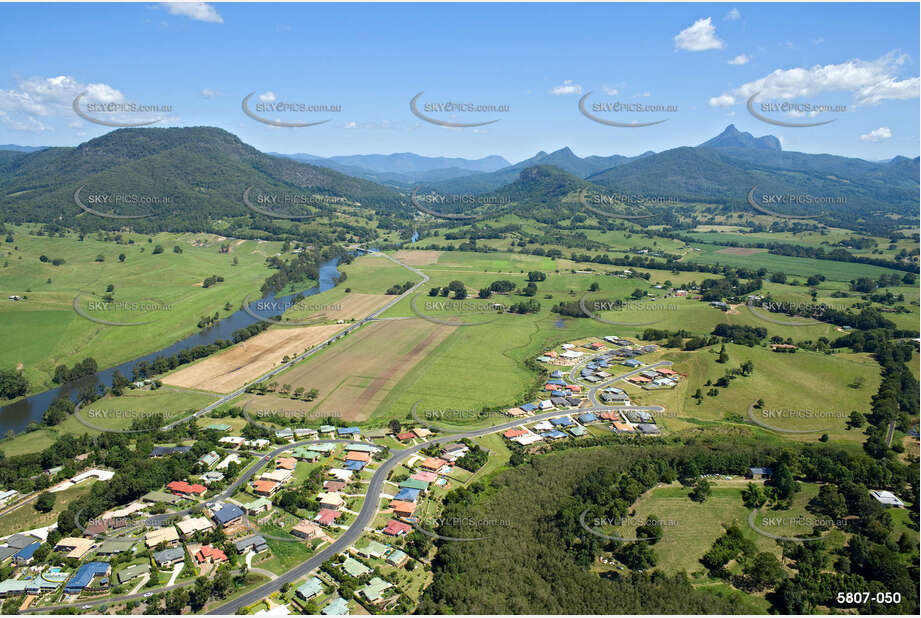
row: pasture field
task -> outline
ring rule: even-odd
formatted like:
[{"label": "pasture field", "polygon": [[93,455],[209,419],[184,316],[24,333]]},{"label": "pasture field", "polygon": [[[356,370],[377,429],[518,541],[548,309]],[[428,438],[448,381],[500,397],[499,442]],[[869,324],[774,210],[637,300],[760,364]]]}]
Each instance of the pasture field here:
[{"label": "pasture field", "polygon": [[[197,324],[201,316],[218,313],[222,318],[237,310],[246,294],[258,294],[260,285],[272,272],[265,265],[265,258],[278,252],[281,243],[235,240],[207,234],[160,234],[149,236],[122,232],[122,244],[102,240],[98,235],[54,237],[33,235],[34,226],[14,226],[14,242],[0,246],[0,291],[5,301],[0,306],[0,333],[7,343],[0,352],[0,367],[13,368],[21,365],[30,382],[32,392],[38,392],[51,385],[50,379],[57,364],[71,365],[87,356],[95,358],[102,369],[163,348],[199,330]],[[77,315],[72,304],[80,293],[80,307],[92,317],[117,322],[151,322],[141,326],[119,327],[96,323]],[[110,284],[114,286],[113,301],[126,304],[107,310],[96,308]],[[224,276],[224,281],[203,289],[201,281],[212,275]],[[39,260],[41,256],[65,260],[59,267]],[[6,301],[11,294],[27,297],[20,301]],[[221,244],[229,245],[229,253],[220,253]],[[152,254],[157,245],[163,246],[162,254]],[[118,260],[120,253],[126,256],[124,263]],[[172,252],[176,245],[183,253]]]},{"label": "pasture field", "polygon": [[[696,579],[709,580],[705,567],[698,561],[724,532],[724,526],[737,525],[746,537],[754,542],[759,551],[768,551],[780,558],[781,548],[774,540],[758,534],[749,527],[747,520],[750,510],[743,504],[741,493],[748,483],[743,477],[731,480],[711,479],[712,494],[704,503],[696,503],[688,497],[690,490],[677,483],[661,485],[645,493],[633,504],[626,523],[622,526],[601,528],[611,534],[633,539],[639,523],[651,517],[663,521],[663,536],[653,547],[657,560],[657,567],[668,573],[677,573],[683,570]],[[804,509],[808,501],[818,494],[818,485],[800,482],[800,491],[795,494],[790,508],[781,510],[761,509],[756,517],[756,526],[771,534],[808,536],[813,530],[797,523],[803,517],[818,519]],[[832,538],[840,540],[841,533],[831,532]]]},{"label": "pasture field", "polygon": [[[280,384],[290,384],[292,388],[302,387],[306,389],[317,388],[320,393],[311,411],[336,410],[347,420],[366,420],[403,377],[421,362],[431,363],[431,353],[455,328],[416,319],[378,321],[364,326],[331,347],[277,376],[276,381]],[[286,400],[280,406],[291,406]]]},{"label": "pasture field", "polygon": [[749,255],[738,255],[718,253],[727,248],[716,245],[701,244],[695,246],[701,250],[692,252],[684,259],[703,264],[718,264],[751,269],[765,268],[770,272],[783,272],[788,275],[809,276],[819,273],[825,275],[829,280],[848,281],[860,277],[868,277],[876,279],[883,274],[891,275],[895,273],[902,277],[903,272],[866,264],[840,262],[771,254],[766,252]]},{"label": "pasture field", "polygon": [[179,387],[205,390],[221,393],[231,392],[281,364],[285,356],[293,357],[315,346],[347,326],[333,324],[327,325],[285,328],[272,328],[249,339],[199,361],[183,367],[163,378],[163,383]]},{"label": "pasture field", "polygon": [[[729,420],[749,424],[748,407],[759,399],[764,399],[764,410],[754,410],[755,418],[775,428],[794,430],[817,430],[813,433],[798,434],[770,432],[782,438],[803,441],[814,441],[827,432],[832,442],[858,443],[865,439],[861,429],[847,430],[845,423],[852,409],[866,414],[880,382],[879,367],[867,354],[844,353],[829,355],[799,350],[794,354],[775,353],[768,348],[726,344],[729,363],[717,364],[719,345],[690,352],[667,350],[662,358],[675,362],[671,369],[688,376],[674,389],[665,391],[647,391],[628,384],[625,390],[641,404],[659,404],[676,413],[679,419],[668,418],[668,422],[678,428],[680,419],[697,419],[707,421]],[[706,396],[711,386],[729,368],[738,367],[748,359],[754,364],[753,375],[736,377],[727,388],[719,388],[717,397]],[[704,396],[700,406],[692,396],[699,387]],[[856,378],[863,378],[863,384],[858,388],[851,387]]]}]

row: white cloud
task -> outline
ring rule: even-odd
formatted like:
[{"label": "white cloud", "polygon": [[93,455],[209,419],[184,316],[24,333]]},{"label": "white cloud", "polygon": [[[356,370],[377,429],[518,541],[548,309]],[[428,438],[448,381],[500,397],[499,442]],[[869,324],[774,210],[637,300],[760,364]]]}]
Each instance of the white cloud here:
[{"label": "white cloud", "polygon": [[737,8],[732,8],[723,19],[734,21],[741,19],[741,14]]},{"label": "white cloud", "polygon": [[614,88],[610,88],[604,85],[603,89],[606,94],[612,96],[619,94],[619,93],[618,89]]},{"label": "white cloud", "polygon": [[480,128],[474,128],[473,127],[472,132],[476,134],[487,134],[489,133],[488,129]]},{"label": "white cloud", "polygon": [[[884,100],[917,98],[921,92],[921,79],[914,77],[900,79],[897,75],[899,68],[909,60],[906,55],[891,53],[870,62],[856,59],[838,64],[818,65],[808,68],[778,69],[763,78],[743,84],[730,93],[738,100],[746,100],[754,94],[760,92],[759,100],[777,99],[788,100],[796,98],[811,97],[828,93],[851,93],[859,104],[874,104]],[[724,99],[730,95],[724,92],[720,97],[713,97],[711,101]]]},{"label": "white cloud", "polygon": [[724,48],[727,44],[716,37],[715,28],[712,24],[712,19],[708,17],[706,18],[697,20],[693,25],[675,35],[674,40],[676,48],[691,51],[704,51]]},{"label": "white cloud", "polygon": [[820,36],[820,37],[817,38],[813,40],[813,44],[816,45],[820,45],[824,43],[825,42],[824,38]]},{"label": "white cloud", "polygon": [[875,143],[887,140],[892,137],[892,131],[887,127],[880,127],[860,136],[860,140],[867,142],[871,142]]},{"label": "white cloud", "polygon": [[169,3],[161,3],[164,7],[168,9],[169,14],[184,16],[194,20],[212,23],[223,23],[223,20],[219,13],[209,4],[202,2],[171,2]]},{"label": "white cloud", "polygon": [[634,98],[643,98],[650,97],[651,93],[647,91],[645,91],[641,93],[636,94]]},{"label": "white cloud", "polygon": [[274,102],[276,99],[273,91],[268,91],[259,95],[260,101],[265,102]]},{"label": "white cloud", "polygon": [[727,94],[723,94],[717,97],[711,97],[709,100],[709,105],[712,107],[729,107],[735,103],[735,98]]},{"label": "white cloud", "polygon": [[728,61],[728,64],[733,65],[743,65],[748,63],[752,59],[748,56],[744,55],[739,55],[734,58]]},{"label": "white cloud", "polygon": [[345,129],[354,129],[358,128],[358,126],[357,122],[353,121],[348,121],[344,126]]},{"label": "white cloud", "polygon": [[554,95],[559,96],[559,95],[580,94],[582,93],[582,87],[578,84],[573,84],[572,80],[564,80],[563,85],[553,87],[550,92]]},{"label": "white cloud", "polygon": [[207,88],[205,88],[200,91],[200,94],[204,97],[210,99],[214,98],[220,95],[219,91],[214,90]]},{"label": "white cloud", "polygon": [[120,91],[106,84],[100,83],[83,84],[71,76],[62,75],[48,78],[33,77],[22,80],[11,90],[0,89],[0,123],[12,129],[33,132],[53,131],[52,127],[38,119],[72,115],[73,100],[82,93],[86,93],[82,101],[96,103],[125,102],[125,97]]}]

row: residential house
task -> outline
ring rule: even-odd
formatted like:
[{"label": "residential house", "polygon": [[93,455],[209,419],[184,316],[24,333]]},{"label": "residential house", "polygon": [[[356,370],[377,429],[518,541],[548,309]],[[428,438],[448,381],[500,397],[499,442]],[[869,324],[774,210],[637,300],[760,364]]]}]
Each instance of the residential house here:
[{"label": "residential house", "polygon": [[317,522],[322,526],[326,527],[332,525],[342,514],[340,511],[326,508],[321,508],[313,520]]},{"label": "residential house", "polygon": [[277,482],[269,480],[257,480],[253,482],[253,492],[259,496],[272,496],[278,489],[281,485]]},{"label": "residential house", "polygon": [[320,595],[325,591],[322,580],[315,576],[299,586],[295,591],[297,596],[304,601],[308,601],[313,598]]},{"label": "residential house", "polygon": [[885,507],[891,507],[902,508],[905,506],[904,502],[891,492],[884,490],[873,490],[869,491],[870,497],[872,497]]},{"label": "residential house", "polygon": [[171,524],[170,526],[156,529],[145,534],[145,544],[148,549],[153,548],[160,545],[161,543],[165,543],[169,546],[174,546],[178,544],[179,540],[179,534]]},{"label": "residential house", "polygon": [[159,567],[163,568],[172,566],[185,560],[185,551],[183,547],[175,547],[173,548],[169,548],[153,553],[152,557]]},{"label": "residential house", "polygon": [[272,503],[265,497],[260,497],[243,505],[243,507],[248,514],[253,515],[267,511],[272,507]]},{"label": "residential house", "polygon": [[386,557],[386,562],[391,565],[395,567],[400,568],[408,561],[409,557],[406,553],[401,550],[394,548]]},{"label": "residential house", "polygon": [[93,540],[79,537],[67,537],[59,540],[55,546],[53,551],[66,553],[66,558],[72,558],[80,560],[92,549],[95,544]]},{"label": "residential house", "polygon": [[349,556],[342,562],[342,568],[350,577],[358,578],[371,573],[373,569],[371,569],[359,561]]},{"label": "residential house", "polygon": [[102,544],[96,551],[96,554],[100,556],[111,556],[126,552],[131,551],[137,540],[105,540]]},{"label": "residential house", "polygon": [[337,509],[344,506],[345,502],[338,492],[333,492],[331,493],[320,493],[317,498],[321,506],[330,509]]},{"label": "residential house", "polygon": [[123,584],[136,578],[150,573],[151,567],[149,563],[142,563],[129,566],[123,569],[117,573],[116,577],[119,584]]},{"label": "residential house", "polygon": [[442,459],[433,457],[428,457],[419,464],[421,468],[437,473],[443,469],[448,463]]},{"label": "residential house", "polygon": [[279,457],[276,461],[276,467],[279,469],[294,471],[297,461],[296,457]]},{"label": "residential house", "polygon": [[20,566],[28,565],[32,562],[34,554],[41,545],[41,542],[37,541],[21,549],[12,556],[12,561],[15,565]]},{"label": "residential house", "polygon": [[197,564],[219,564],[228,561],[228,558],[223,551],[210,545],[204,545],[196,552],[194,557]]},{"label": "residential house", "polygon": [[255,535],[236,541],[235,546],[238,552],[242,555],[244,555],[250,551],[253,551],[258,554],[269,549],[269,548],[264,538],[260,535]]},{"label": "residential house", "polygon": [[356,548],[356,550],[359,555],[367,558],[378,559],[382,558],[386,553],[388,548],[387,546],[377,541],[369,540],[367,546],[360,548]]},{"label": "residential house", "polygon": [[211,468],[217,464],[220,458],[217,452],[211,451],[203,456],[196,462],[203,466],[207,469]]},{"label": "residential house", "polygon": [[321,611],[321,615],[348,615],[349,611],[348,602],[344,599],[338,596],[337,598],[325,606]]},{"label": "residential house", "polygon": [[216,523],[226,530],[228,528],[242,522],[245,514],[242,508],[236,504],[228,503],[224,503],[217,510],[213,511],[212,515]]},{"label": "residential house", "polygon": [[305,540],[312,540],[323,536],[323,532],[320,527],[316,524],[307,520],[301,520],[291,531],[292,535]]},{"label": "residential house", "polygon": [[392,585],[378,577],[374,577],[362,588],[357,592],[369,602],[373,604],[377,604],[383,601],[385,592],[392,587]]},{"label": "residential house", "polygon": [[[95,590],[108,588],[109,584],[108,578],[111,571],[111,567],[109,563],[96,561],[83,564],[71,578],[66,583],[64,589],[65,594],[79,594],[86,589],[90,589]],[[97,586],[91,586],[95,578],[99,578],[100,580]]]},{"label": "residential house", "polygon": [[202,496],[207,490],[206,486],[198,484],[191,484],[185,481],[172,481],[165,487],[175,494],[180,496],[189,498]]},{"label": "residential house", "polygon": [[179,530],[182,538],[187,539],[200,532],[206,532],[215,528],[214,524],[208,519],[202,516],[196,517],[186,516],[186,518],[176,523],[176,526]]},{"label": "residential house", "polygon": [[397,537],[407,534],[412,530],[412,526],[403,522],[393,519],[391,519],[382,531],[384,535]]},{"label": "residential house", "polygon": [[769,479],[772,474],[772,469],[765,467],[751,467],[746,475],[748,478],[755,479]]},{"label": "residential house", "polygon": [[416,507],[415,503],[396,500],[392,500],[390,505],[395,515],[403,517],[412,517]]}]

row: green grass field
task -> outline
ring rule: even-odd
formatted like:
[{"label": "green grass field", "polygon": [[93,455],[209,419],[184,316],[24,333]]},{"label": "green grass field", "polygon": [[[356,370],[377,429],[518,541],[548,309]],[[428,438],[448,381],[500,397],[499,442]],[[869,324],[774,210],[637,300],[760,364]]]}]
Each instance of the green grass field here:
[{"label": "green grass field", "polygon": [[[105,241],[92,234],[81,241],[72,235],[63,238],[31,235],[32,226],[15,226],[15,242],[1,245],[0,289],[5,302],[0,307],[0,333],[7,343],[0,352],[0,368],[14,368],[21,365],[35,393],[48,386],[56,364],[71,365],[88,356],[95,358],[102,369],[160,349],[197,331],[199,317],[217,312],[222,318],[237,310],[246,294],[258,294],[261,283],[273,272],[264,265],[265,258],[278,252],[281,243],[227,239],[207,234],[159,234],[152,237],[128,233],[121,234],[124,244]],[[80,307],[93,317],[116,322],[152,321],[144,326],[115,327],[92,322],[74,313],[73,301],[81,293]],[[109,284],[114,285],[114,302],[127,303],[118,310],[92,309],[90,302],[101,302]],[[226,280],[204,289],[202,281],[213,274]],[[66,260],[60,267],[38,260],[43,255]],[[6,301],[9,295],[26,296],[24,301]],[[219,253],[222,242],[230,245],[230,253]],[[164,253],[153,255],[155,245],[162,245]],[[173,253],[173,246],[181,247],[182,254]],[[125,262],[119,262],[118,254],[126,254]]]},{"label": "green grass field", "polygon": [[[122,397],[106,397],[84,407],[79,413],[83,423],[73,414],[56,426],[41,429],[0,440],[0,449],[7,457],[40,451],[52,445],[58,437],[65,435],[99,434],[101,429],[122,430],[129,428],[134,420],[162,414],[167,422],[189,412],[202,408],[216,398],[213,394],[164,387],[156,391],[142,390],[126,391]],[[207,424],[215,422],[212,418]]]},{"label": "green grass field", "polygon": [[63,491],[55,493],[56,498],[52,510],[47,513],[41,513],[34,508],[34,502],[22,506],[0,517],[0,536],[5,536],[19,532],[49,525],[57,521],[59,513],[65,510],[68,505],[77,499],[89,494],[96,480],[90,479]]}]

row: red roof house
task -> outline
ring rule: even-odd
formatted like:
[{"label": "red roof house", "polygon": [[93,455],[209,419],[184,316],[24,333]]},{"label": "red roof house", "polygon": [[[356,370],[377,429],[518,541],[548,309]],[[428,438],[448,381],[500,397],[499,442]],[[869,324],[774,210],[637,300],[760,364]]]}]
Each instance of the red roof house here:
[{"label": "red roof house", "polygon": [[205,486],[198,484],[191,484],[185,481],[175,481],[168,483],[166,487],[175,494],[186,496],[199,496],[204,494],[208,490]]},{"label": "red roof house", "polygon": [[412,528],[409,524],[393,519],[391,519],[383,530],[383,534],[390,536],[401,536],[408,533]]},{"label": "red roof house", "polygon": [[315,518],[314,518],[320,525],[327,526],[333,523],[336,519],[342,515],[340,511],[333,509],[321,508]]},{"label": "red roof house", "polygon": [[528,434],[529,433],[525,430],[517,428],[513,428],[504,432],[503,436],[509,439],[511,439]]},{"label": "red roof house", "polygon": [[415,433],[410,432],[397,433],[396,438],[401,441],[407,441],[411,440],[415,437]]},{"label": "red roof house", "polygon": [[202,564],[207,562],[214,563],[226,562],[228,559],[225,553],[219,549],[209,545],[204,545],[195,555],[195,559],[198,564]]}]

